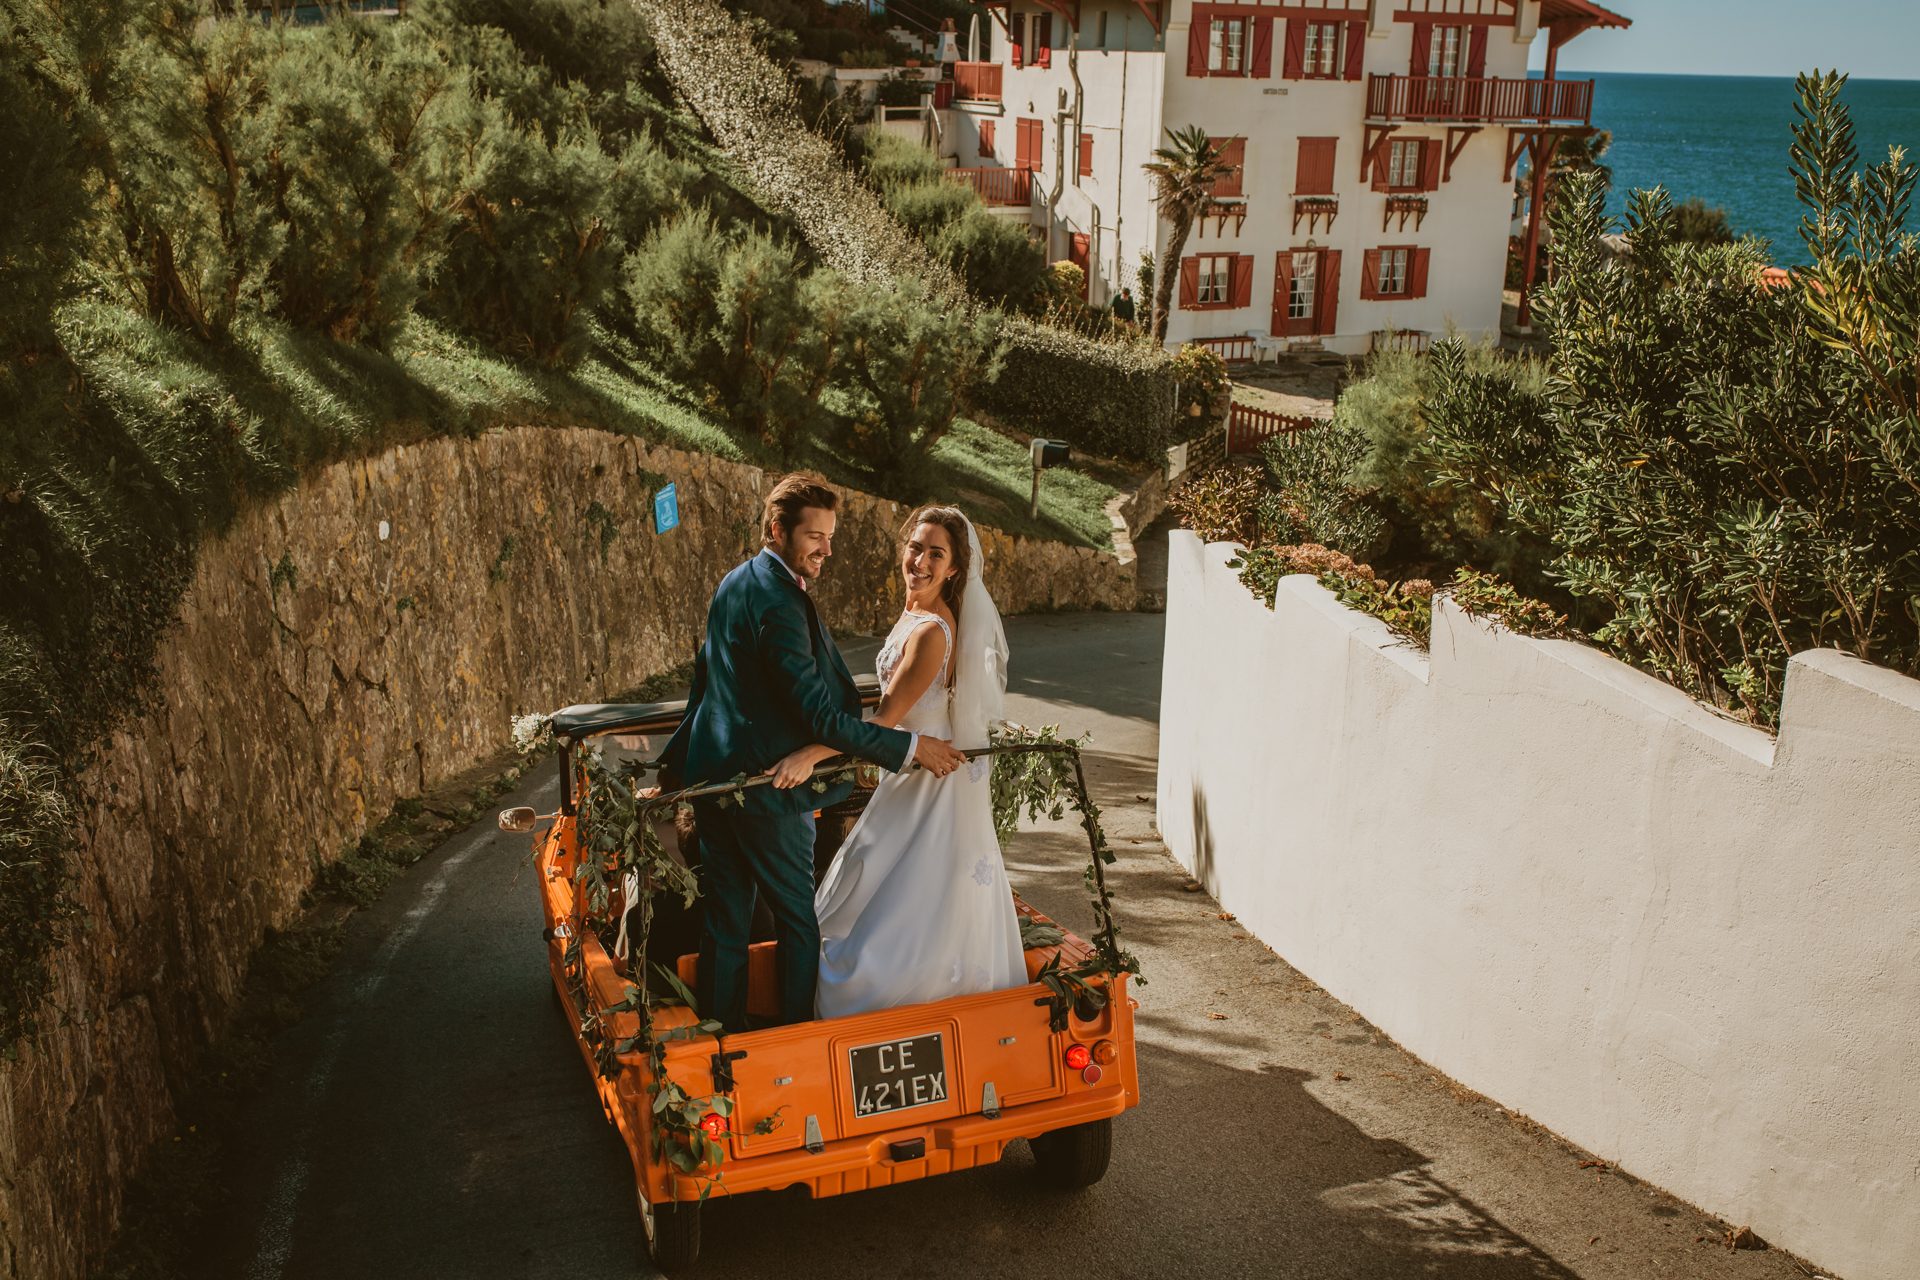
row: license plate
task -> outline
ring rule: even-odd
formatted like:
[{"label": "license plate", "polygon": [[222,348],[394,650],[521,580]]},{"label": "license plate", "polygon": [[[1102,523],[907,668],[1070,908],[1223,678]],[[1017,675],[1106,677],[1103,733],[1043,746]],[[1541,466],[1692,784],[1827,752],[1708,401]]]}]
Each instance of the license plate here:
[{"label": "license plate", "polygon": [[849,1052],[856,1117],[864,1117],[944,1102],[948,1098],[943,1036],[939,1033],[852,1048]]}]

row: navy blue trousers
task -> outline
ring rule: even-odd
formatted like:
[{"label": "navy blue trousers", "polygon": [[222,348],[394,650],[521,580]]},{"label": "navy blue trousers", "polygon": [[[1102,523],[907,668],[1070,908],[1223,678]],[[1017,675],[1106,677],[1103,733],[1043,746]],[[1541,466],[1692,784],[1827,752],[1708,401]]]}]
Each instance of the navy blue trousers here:
[{"label": "navy blue trousers", "polygon": [[765,894],[775,925],[777,984],[782,1024],[813,1019],[821,937],[814,907],[814,812],[778,815],[750,813],[733,804],[722,810],[703,798],[695,803],[701,853],[704,911],[698,996],[701,1016],[719,1020],[727,1033],[746,1031],[749,936],[757,894]]}]

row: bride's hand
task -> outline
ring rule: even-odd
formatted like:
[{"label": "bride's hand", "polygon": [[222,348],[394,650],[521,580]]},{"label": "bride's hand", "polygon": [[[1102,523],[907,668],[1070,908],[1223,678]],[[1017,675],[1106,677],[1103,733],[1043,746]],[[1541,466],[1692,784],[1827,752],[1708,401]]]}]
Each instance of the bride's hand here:
[{"label": "bride's hand", "polygon": [[816,763],[825,757],[820,746],[814,745],[798,749],[779,760],[765,771],[773,779],[772,784],[776,789],[790,789],[808,780]]}]

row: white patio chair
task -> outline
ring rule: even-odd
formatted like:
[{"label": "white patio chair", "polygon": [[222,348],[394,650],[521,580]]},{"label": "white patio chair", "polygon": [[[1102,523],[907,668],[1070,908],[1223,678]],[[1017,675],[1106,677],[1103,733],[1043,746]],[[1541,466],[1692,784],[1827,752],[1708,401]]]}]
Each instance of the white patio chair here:
[{"label": "white patio chair", "polygon": [[1266,329],[1250,329],[1245,332],[1245,336],[1254,343],[1255,363],[1278,354],[1285,347],[1285,340],[1272,337]]}]

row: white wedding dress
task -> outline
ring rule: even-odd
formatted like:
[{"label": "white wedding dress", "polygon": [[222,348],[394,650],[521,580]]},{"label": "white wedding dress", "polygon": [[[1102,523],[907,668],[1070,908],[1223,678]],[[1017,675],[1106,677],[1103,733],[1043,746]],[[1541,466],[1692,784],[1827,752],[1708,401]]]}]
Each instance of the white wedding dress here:
[{"label": "white wedding dress", "polygon": [[[1022,985],[1027,978],[1018,922],[992,819],[988,758],[980,758],[940,779],[924,769],[885,774],[815,893],[823,947],[816,999],[816,1016],[828,1018]],[[883,689],[890,681],[914,630],[937,625],[946,634],[947,654],[938,677],[898,726],[963,746],[984,745],[984,724],[956,740],[948,667],[957,647],[945,621],[935,615],[908,612],[878,655],[877,669]],[[986,679],[1004,690],[1004,635],[984,589],[962,602],[961,625],[991,626],[999,648],[987,641]]]}]

